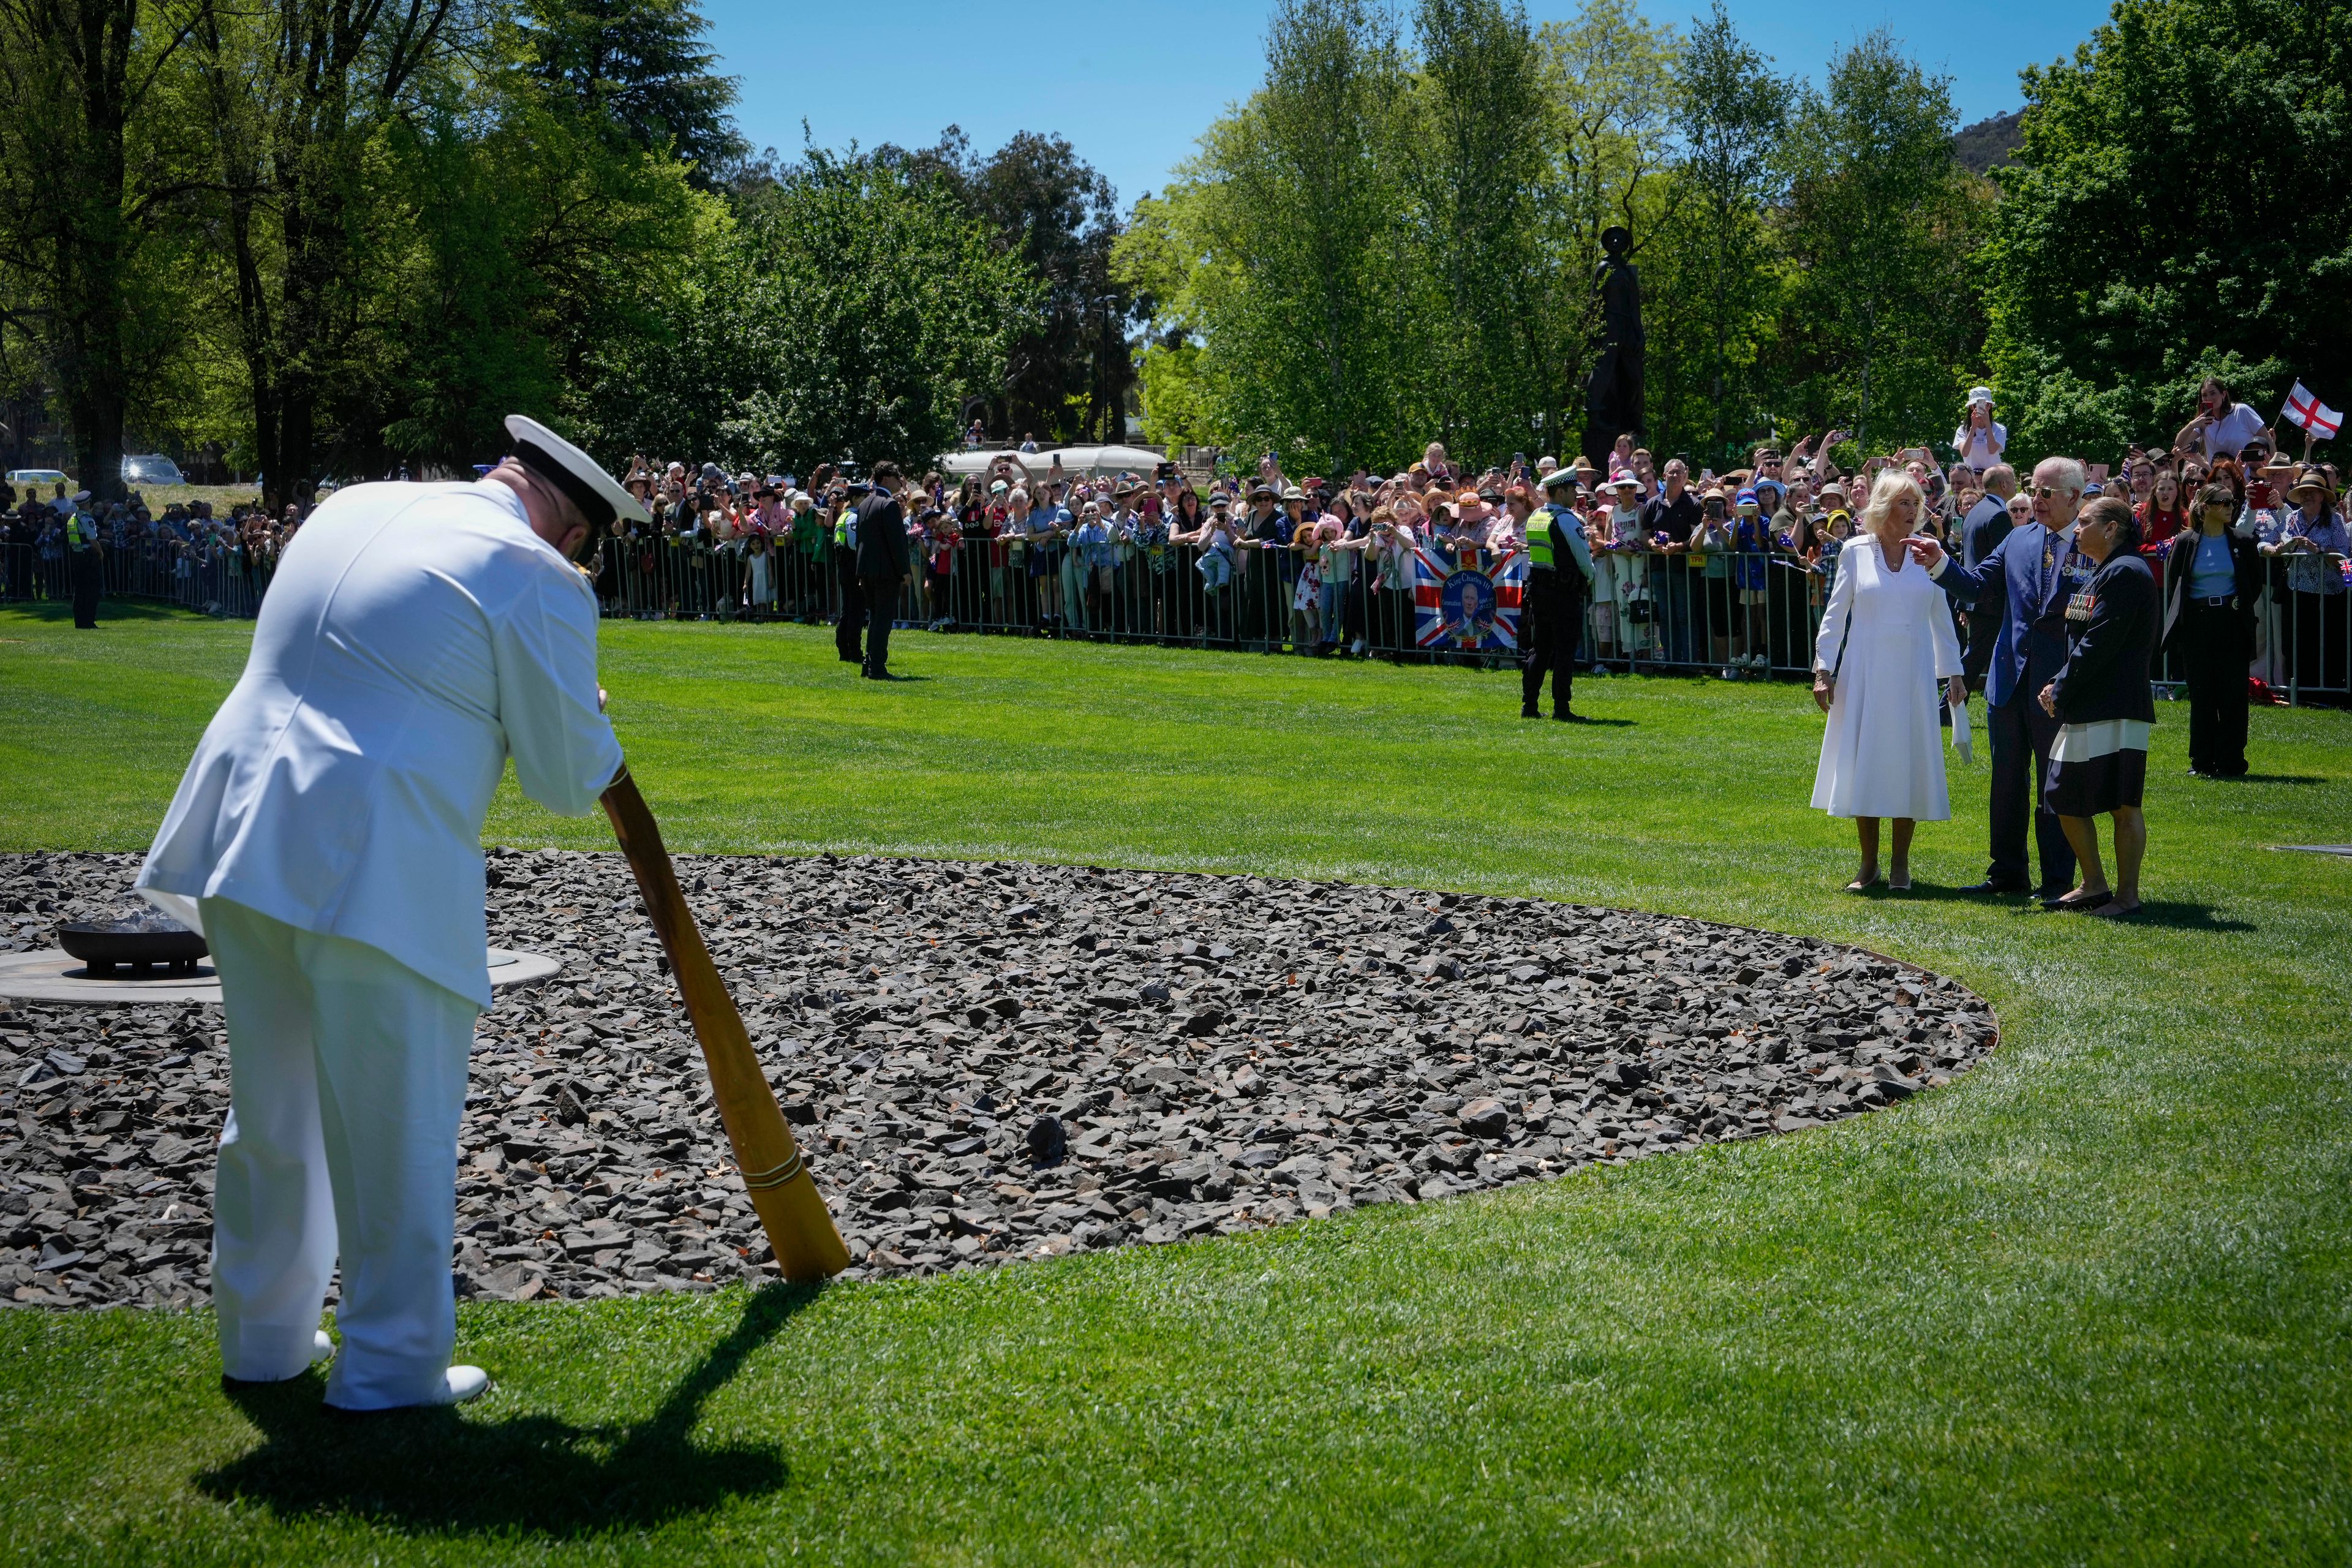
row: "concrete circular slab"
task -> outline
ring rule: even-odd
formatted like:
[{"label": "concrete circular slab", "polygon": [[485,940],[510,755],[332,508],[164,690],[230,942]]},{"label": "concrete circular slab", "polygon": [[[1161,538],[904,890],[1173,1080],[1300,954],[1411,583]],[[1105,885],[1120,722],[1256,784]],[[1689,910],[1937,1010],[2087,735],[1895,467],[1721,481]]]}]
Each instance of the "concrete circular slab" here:
[{"label": "concrete circular slab", "polygon": [[[144,978],[121,973],[101,978],[89,976],[80,961],[56,948],[0,955],[0,999],[103,1005],[131,1004],[219,1004],[222,994],[216,973],[208,963],[200,963],[195,975],[159,973]],[[485,956],[494,992],[540,984],[558,973],[562,964],[547,955],[491,947]]]}]

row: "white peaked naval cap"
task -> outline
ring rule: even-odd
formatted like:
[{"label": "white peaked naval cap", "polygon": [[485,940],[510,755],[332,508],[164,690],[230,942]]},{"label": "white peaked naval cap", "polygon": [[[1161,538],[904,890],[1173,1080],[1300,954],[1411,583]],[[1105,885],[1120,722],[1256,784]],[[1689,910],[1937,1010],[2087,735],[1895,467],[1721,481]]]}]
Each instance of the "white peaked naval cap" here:
[{"label": "white peaked naval cap", "polygon": [[651,521],[646,508],[586,453],[535,420],[520,415],[509,415],[504,425],[515,446],[515,456],[527,468],[553,484],[594,524],[602,526],[616,516],[641,522]]}]

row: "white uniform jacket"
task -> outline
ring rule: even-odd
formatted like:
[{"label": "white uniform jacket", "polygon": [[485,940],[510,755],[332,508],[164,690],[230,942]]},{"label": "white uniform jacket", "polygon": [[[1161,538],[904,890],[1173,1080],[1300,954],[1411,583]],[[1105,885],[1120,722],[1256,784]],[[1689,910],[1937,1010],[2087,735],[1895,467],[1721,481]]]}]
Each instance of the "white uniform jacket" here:
[{"label": "white uniform jacket", "polygon": [[140,889],[178,920],[197,926],[196,899],[226,899],[301,929],[372,945],[432,982],[488,1007],[481,829],[509,755],[525,795],[560,815],[585,815],[621,765],[621,750],[597,702],[595,602],[582,575],[530,530],[520,499],[501,484],[376,483],[343,489],[320,505],[287,548],[265,597],[244,675],[205,731],[138,880]]}]

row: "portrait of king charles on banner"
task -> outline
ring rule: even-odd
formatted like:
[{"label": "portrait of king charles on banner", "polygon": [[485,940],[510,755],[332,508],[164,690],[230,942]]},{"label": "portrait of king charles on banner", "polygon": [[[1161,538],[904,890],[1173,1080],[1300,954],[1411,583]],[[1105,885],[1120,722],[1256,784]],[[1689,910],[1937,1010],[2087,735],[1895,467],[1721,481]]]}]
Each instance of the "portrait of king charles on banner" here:
[{"label": "portrait of king charles on banner", "polygon": [[1518,624],[1528,561],[1524,550],[1513,549],[1479,566],[1465,563],[1480,552],[1465,552],[1465,564],[1448,564],[1432,544],[1423,543],[1413,551],[1416,647],[1467,652],[1517,653]]}]

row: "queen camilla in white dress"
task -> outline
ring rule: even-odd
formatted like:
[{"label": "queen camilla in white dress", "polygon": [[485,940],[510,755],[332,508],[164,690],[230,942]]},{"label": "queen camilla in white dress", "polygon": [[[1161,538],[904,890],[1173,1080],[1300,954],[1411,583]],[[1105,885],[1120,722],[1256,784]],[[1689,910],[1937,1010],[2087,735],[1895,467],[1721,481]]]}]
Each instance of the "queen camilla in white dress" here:
[{"label": "queen camilla in white dress", "polygon": [[1947,821],[1950,816],[1939,716],[1943,684],[1961,672],[1962,661],[1948,597],[1920,564],[1902,554],[1900,567],[1889,567],[1879,539],[1864,533],[1847,542],[1816,644],[1816,669],[1833,674],[1833,690],[1811,805],[1835,816]]}]

